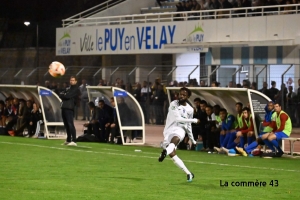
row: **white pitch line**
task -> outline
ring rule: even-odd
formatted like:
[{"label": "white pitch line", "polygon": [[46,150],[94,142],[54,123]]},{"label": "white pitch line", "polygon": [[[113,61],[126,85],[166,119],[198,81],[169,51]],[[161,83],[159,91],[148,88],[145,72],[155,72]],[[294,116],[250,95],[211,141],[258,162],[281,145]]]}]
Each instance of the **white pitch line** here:
[{"label": "white pitch line", "polygon": [[[77,150],[73,148],[60,148],[56,147],[46,146],[31,144],[22,143],[4,142],[0,142],[0,143],[5,144],[15,145],[28,146],[43,148],[54,149],[59,150],[72,151],[89,153],[102,154],[115,155],[120,156],[135,157],[146,158],[157,159],[158,157],[143,156],[136,154],[137,155],[127,154],[118,153],[106,152],[101,152],[82,150]],[[236,165],[220,163],[207,162],[188,160],[184,160],[182,161],[187,162],[201,164],[215,165],[222,166],[234,167],[245,168],[256,169],[269,170],[280,171],[291,172],[295,172],[299,173],[300,171],[300,170],[294,170],[277,168],[257,167],[240,165]],[[156,154],[159,155],[159,154],[160,153]]]}]

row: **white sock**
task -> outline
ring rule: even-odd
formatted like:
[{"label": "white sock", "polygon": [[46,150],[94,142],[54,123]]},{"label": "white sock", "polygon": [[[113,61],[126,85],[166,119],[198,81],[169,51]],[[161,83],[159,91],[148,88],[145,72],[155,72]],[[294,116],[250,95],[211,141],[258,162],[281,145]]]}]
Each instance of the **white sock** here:
[{"label": "white sock", "polygon": [[186,167],[181,159],[176,155],[173,157],[172,158],[172,159],[175,164],[176,165],[181,169],[187,174],[191,174],[191,173]]},{"label": "white sock", "polygon": [[175,144],[174,143],[170,143],[166,149],[167,153],[167,155],[168,155],[173,152],[175,148]]}]

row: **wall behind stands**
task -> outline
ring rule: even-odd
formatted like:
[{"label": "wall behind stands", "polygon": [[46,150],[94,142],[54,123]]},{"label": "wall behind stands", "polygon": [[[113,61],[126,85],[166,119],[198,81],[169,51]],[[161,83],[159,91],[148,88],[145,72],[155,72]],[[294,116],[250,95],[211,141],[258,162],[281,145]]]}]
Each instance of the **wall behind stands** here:
[{"label": "wall behind stands", "polygon": [[[231,47],[230,42],[235,42],[239,41],[248,42],[256,42],[256,47],[251,48],[243,47],[239,49],[232,49],[229,47],[219,49],[214,47],[211,52],[211,59],[207,59],[209,63],[235,64],[233,57],[243,58],[243,62],[247,63],[262,64],[268,62],[266,58],[269,54],[280,55],[279,57],[270,56],[271,61],[275,63],[283,63],[291,61],[295,58],[295,47],[275,47],[278,46],[286,46],[287,40],[291,40],[296,44],[300,43],[300,19],[299,21],[300,14],[295,14],[291,15],[278,15],[257,17],[237,18],[209,20],[194,20],[175,22],[149,23],[119,25],[87,26],[64,28],[58,28],[56,32],[56,55],[90,55],[119,54],[172,53],[195,52],[200,52],[202,49],[194,48],[164,49],[164,44],[196,43],[200,45],[204,42],[222,42]],[[270,48],[269,46],[275,46]]]}]

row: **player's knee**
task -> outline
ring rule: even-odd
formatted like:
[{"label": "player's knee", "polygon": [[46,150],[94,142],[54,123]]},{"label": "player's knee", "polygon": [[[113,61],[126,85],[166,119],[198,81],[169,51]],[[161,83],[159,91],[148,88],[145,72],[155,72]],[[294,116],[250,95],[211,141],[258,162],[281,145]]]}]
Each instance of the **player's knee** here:
[{"label": "player's knee", "polygon": [[262,140],[264,140],[268,138],[269,134],[270,133],[265,133],[267,134],[263,134],[261,137]]},{"label": "player's knee", "polygon": [[251,137],[255,134],[251,131],[249,131],[247,134],[248,137]]},{"label": "player's knee", "polygon": [[172,158],[176,155],[176,151],[174,150],[173,152],[168,155]]},{"label": "player's knee", "polygon": [[273,134],[268,136],[268,140],[271,141],[276,139],[276,136],[277,135]]}]

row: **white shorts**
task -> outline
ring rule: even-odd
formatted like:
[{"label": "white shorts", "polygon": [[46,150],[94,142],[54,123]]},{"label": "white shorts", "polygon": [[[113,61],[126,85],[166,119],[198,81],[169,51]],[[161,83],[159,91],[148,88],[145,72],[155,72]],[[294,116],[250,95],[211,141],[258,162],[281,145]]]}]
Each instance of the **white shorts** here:
[{"label": "white shorts", "polygon": [[166,145],[169,145],[173,137],[176,136],[180,139],[180,140],[179,144],[184,139],[186,132],[184,129],[180,128],[176,128],[175,130],[174,128],[172,132],[164,133],[164,140],[162,146],[164,149],[168,146]]}]

